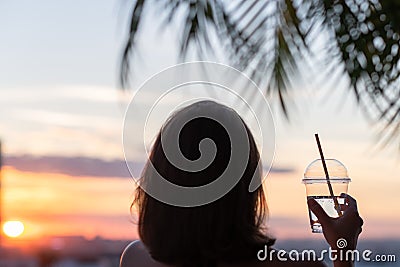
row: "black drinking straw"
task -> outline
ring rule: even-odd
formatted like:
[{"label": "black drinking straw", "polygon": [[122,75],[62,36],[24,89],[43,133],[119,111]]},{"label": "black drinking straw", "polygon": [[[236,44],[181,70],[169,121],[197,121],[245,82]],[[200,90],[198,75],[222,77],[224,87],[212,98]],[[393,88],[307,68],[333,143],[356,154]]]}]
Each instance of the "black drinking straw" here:
[{"label": "black drinking straw", "polygon": [[334,205],[337,212],[339,216],[342,216],[340,206],[334,194],[330,180],[328,171],[323,153],[319,138],[318,134],[316,132],[315,137],[318,147],[322,163],[326,178],[330,194],[334,202]]}]

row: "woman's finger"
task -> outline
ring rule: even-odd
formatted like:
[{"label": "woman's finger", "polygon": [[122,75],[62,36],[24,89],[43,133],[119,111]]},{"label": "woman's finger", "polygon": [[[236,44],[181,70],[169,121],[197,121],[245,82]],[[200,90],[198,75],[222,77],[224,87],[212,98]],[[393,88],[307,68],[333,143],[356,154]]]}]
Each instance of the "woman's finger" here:
[{"label": "woman's finger", "polygon": [[357,210],[357,203],[355,199],[349,195],[344,193],[343,194],[342,192],[341,197],[344,197],[346,199],[346,203],[348,203],[348,205],[356,208]]},{"label": "woman's finger", "polygon": [[308,205],[310,209],[316,216],[321,224],[321,225],[325,225],[329,222],[331,218],[328,216],[319,203],[312,198],[309,198],[307,202]]}]

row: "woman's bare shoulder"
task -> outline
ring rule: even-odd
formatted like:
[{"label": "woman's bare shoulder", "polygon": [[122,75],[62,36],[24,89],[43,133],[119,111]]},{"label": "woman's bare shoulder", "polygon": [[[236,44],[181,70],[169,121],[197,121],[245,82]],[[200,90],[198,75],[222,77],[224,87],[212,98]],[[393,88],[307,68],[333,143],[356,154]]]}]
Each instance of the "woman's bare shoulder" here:
[{"label": "woman's bare shoulder", "polygon": [[[121,257],[120,263],[120,267],[171,267],[164,264],[156,261],[152,259],[145,246],[139,239],[130,243],[124,250]],[[220,267],[290,267],[326,267],[325,263],[318,261],[302,261],[280,260],[275,255],[271,260],[261,261],[256,261],[244,263],[232,264],[219,264]]]},{"label": "woman's bare shoulder", "polygon": [[315,260],[308,260],[310,261],[304,260],[294,260],[290,258],[284,250],[279,250],[279,253],[273,253],[278,251],[274,249],[272,249],[268,255],[268,257],[264,257],[263,261],[258,256],[260,255],[256,255],[259,260],[251,267],[289,267],[287,266],[294,267],[327,267],[327,265],[323,262]]},{"label": "woman's bare shoulder", "polygon": [[277,261],[273,260],[275,261],[261,262],[257,263],[259,264],[254,264],[254,266],[253,267],[299,267],[328,267],[323,262],[317,261]]},{"label": "woman's bare shoulder", "polygon": [[327,267],[323,262],[317,261],[289,261],[291,260],[283,261],[272,260],[270,261],[256,261],[246,262],[234,264],[230,263],[231,264],[220,264],[219,267]]},{"label": "woman's bare shoulder", "polygon": [[120,263],[120,267],[164,267],[167,266],[154,260],[151,257],[143,243],[139,240],[134,240],[136,241],[131,242],[124,250],[121,256]]},{"label": "woman's bare shoulder", "polygon": [[289,267],[287,266],[296,267],[328,267],[323,262],[319,261],[288,261],[284,262],[277,262],[272,266],[281,267]]}]

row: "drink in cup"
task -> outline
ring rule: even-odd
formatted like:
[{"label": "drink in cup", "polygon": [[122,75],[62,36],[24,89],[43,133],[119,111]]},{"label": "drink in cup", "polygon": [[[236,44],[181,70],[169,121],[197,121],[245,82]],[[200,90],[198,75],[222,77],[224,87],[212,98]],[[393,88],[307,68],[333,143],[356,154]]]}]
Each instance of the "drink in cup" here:
[{"label": "drink in cup", "polygon": [[[346,167],[339,161],[335,159],[325,159],[326,166],[329,173],[329,180],[326,176],[321,159],[317,159],[310,163],[306,169],[304,175],[303,183],[305,183],[307,199],[314,198],[322,207],[329,217],[338,217],[342,215],[342,208],[339,206],[345,204],[345,199],[339,196],[343,193],[347,193],[348,185],[351,180],[348,176]],[[313,233],[322,233],[322,227],[314,213],[309,209],[309,215],[311,227]]]}]

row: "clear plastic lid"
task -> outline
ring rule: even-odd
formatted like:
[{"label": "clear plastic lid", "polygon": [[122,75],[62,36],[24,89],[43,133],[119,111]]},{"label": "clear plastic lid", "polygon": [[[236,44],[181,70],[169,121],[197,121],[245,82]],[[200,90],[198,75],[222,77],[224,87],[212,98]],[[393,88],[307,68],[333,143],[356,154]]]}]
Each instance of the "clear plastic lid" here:
[{"label": "clear plastic lid", "polygon": [[[325,159],[326,164],[328,171],[330,180],[333,182],[350,182],[351,180],[348,175],[346,167],[339,161],[335,159]],[[308,166],[305,170],[303,182],[306,182],[320,180],[324,181],[326,178],[323,166],[321,159],[316,159],[308,165]]]}]

